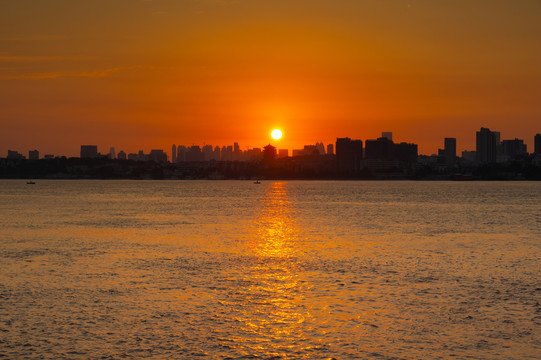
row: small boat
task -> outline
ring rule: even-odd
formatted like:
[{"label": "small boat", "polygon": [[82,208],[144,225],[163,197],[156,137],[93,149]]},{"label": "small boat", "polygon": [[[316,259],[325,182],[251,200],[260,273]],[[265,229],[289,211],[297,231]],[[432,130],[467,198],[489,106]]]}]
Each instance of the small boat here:
[{"label": "small boat", "polygon": [[26,184],[32,185],[36,183],[33,181],[28,181],[27,180]]},{"label": "small boat", "polygon": [[260,184],[262,183],[258,180],[254,181],[254,184]]}]

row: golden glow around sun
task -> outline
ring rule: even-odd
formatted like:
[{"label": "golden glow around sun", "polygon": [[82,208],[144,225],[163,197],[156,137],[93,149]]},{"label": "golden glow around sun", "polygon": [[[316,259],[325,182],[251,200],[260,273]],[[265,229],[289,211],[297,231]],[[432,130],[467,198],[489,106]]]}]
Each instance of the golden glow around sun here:
[{"label": "golden glow around sun", "polygon": [[271,133],[272,138],[276,140],[279,140],[282,136],[282,131],[278,129],[274,129]]}]

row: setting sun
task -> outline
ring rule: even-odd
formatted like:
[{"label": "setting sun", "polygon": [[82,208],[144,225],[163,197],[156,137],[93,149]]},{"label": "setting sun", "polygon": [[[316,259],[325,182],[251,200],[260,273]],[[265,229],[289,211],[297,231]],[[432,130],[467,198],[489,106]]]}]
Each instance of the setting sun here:
[{"label": "setting sun", "polygon": [[281,139],[282,135],[282,131],[278,129],[274,129],[271,134],[272,138],[276,140],[277,140]]}]

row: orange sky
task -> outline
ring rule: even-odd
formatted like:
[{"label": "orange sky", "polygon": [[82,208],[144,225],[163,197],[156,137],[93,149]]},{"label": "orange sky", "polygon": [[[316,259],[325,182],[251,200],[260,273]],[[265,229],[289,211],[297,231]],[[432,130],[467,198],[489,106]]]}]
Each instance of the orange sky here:
[{"label": "orange sky", "polygon": [[8,148],[24,153],[35,148],[42,154],[78,156],[80,144],[97,144],[104,154],[110,146],[130,152],[160,148],[170,152],[171,144],[228,145],[238,141],[242,148],[267,145],[272,128],[281,127],[285,136],[276,146],[291,149],[321,141],[327,144],[345,136],[364,140],[379,137],[382,131],[392,131],[396,141],[418,142],[420,154],[432,154],[443,145],[443,137],[457,137],[458,151],[475,148],[475,131],[482,126],[501,132],[502,139],[522,138],[527,142],[529,151],[533,151],[533,136],[541,131],[541,1],[492,1],[266,0],[102,0],[84,1],[62,0],[0,0],[0,157],[6,156]]}]

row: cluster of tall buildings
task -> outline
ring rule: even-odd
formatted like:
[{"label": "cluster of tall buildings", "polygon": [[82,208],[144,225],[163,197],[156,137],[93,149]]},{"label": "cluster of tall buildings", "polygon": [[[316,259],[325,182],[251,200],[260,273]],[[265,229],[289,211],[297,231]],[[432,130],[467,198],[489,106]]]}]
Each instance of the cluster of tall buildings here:
[{"label": "cluster of tall buildings", "polygon": [[[357,172],[364,168],[389,168],[396,167],[407,168],[418,162],[426,162],[427,156],[418,156],[418,148],[417,144],[402,142],[398,143],[394,142],[392,132],[383,132],[381,137],[374,139],[369,139],[364,142],[346,137],[337,139],[335,144],[329,144],[325,146],[321,141],[313,145],[306,145],[301,149],[292,150],[291,157],[321,155],[335,155],[338,170],[344,172]],[[161,149],[153,149],[148,154],[141,150],[136,153],[127,153],[122,150],[116,153],[115,148],[111,147],[109,153],[105,155],[99,153],[97,145],[81,145],[80,152],[80,158],[89,159],[106,156],[111,159],[145,161],[164,163],[215,161],[258,162],[264,158],[265,152],[270,150],[263,148],[255,148],[242,150],[237,142],[232,145],[219,147],[210,145],[198,146],[172,145],[171,156]],[[461,157],[457,157],[457,143],[456,138],[444,138],[444,149],[439,149],[437,154],[429,158],[449,166],[456,165],[459,161],[478,165],[500,163],[523,159],[529,156],[526,145],[522,139],[516,139],[501,140],[499,132],[482,127],[476,134],[476,150],[462,152]],[[534,138],[534,150],[532,160],[536,166],[541,161],[541,134],[536,134]],[[275,149],[275,159],[286,158],[290,156],[289,149]],[[26,159],[25,155],[13,150],[8,150],[7,159]],[[28,154],[28,159],[33,160],[40,159],[39,150],[31,150]],[[44,155],[45,159],[55,157],[52,155]]]},{"label": "cluster of tall buildings", "polygon": [[[480,164],[503,163],[517,159],[523,158],[528,156],[527,146],[522,139],[518,139],[500,140],[500,132],[490,130],[490,129],[481,127],[483,128],[476,132],[476,139],[475,162]],[[536,134],[534,138],[534,154],[541,154],[541,134]],[[466,153],[465,155],[473,159],[473,154]]]},{"label": "cluster of tall buildings", "polygon": [[378,169],[397,168],[408,168],[416,163],[418,155],[418,148],[417,144],[407,143],[403,142],[399,143],[395,143],[392,139],[392,132],[383,132],[381,137],[365,141],[363,149],[363,140],[353,140],[349,138],[338,138],[336,142],[336,159],[338,171],[343,172],[357,172],[364,168],[374,168]]}]

